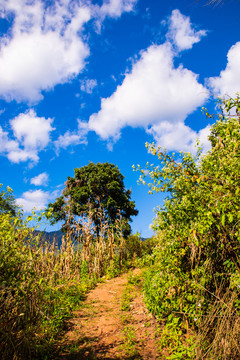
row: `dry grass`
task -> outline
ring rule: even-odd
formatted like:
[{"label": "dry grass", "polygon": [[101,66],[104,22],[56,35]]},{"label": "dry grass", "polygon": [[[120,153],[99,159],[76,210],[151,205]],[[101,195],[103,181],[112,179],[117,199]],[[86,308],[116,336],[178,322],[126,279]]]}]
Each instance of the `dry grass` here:
[{"label": "dry grass", "polygon": [[207,315],[203,317],[195,345],[196,345],[196,360],[204,359],[209,360],[220,360],[240,359],[240,320],[239,311],[236,306],[238,302],[239,294],[234,291],[227,290],[220,300],[216,298],[211,306]]},{"label": "dry grass", "polygon": [[72,222],[62,240],[62,248],[58,249],[56,243],[51,244],[42,242],[41,235],[36,235],[19,219],[12,218],[9,214],[0,215],[0,351],[2,360],[39,358],[49,350],[63,327],[65,319],[70,316],[72,307],[79,303],[82,299],[84,294],[100,276],[104,274],[114,258],[119,257],[118,245],[122,243],[119,237],[107,223],[103,221],[103,216],[99,214],[100,224],[98,237],[91,218],[81,218],[81,222]]}]

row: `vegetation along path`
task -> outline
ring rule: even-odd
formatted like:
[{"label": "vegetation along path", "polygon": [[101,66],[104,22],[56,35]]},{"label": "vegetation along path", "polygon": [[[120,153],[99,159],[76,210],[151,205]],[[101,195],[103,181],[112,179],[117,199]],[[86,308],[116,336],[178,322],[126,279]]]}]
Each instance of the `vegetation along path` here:
[{"label": "vegetation along path", "polygon": [[116,278],[101,283],[94,289],[90,291],[86,300],[80,310],[74,312],[74,317],[69,324],[69,328],[64,337],[59,345],[59,351],[56,358],[64,360],[77,359],[81,360],[102,359],[136,359],[151,360],[158,359],[157,346],[155,335],[157,331],[157,326],[151,314],[149,314],[144,305],[141,292],[141,270],[135,269],[134,271]]}]

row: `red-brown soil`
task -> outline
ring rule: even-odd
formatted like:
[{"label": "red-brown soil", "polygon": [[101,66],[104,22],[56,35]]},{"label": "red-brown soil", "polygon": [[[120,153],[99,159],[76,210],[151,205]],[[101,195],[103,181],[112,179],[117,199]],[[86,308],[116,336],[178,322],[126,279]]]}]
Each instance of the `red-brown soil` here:
[{"label": "red-brown soil", "polygon": [[[55,359],[64,360],[87,360],[100,359],[105,360],[135,359],[152,360],[159,359],[157,350],[157,346],[155,336],[157,329],[156,324],[153,318],[148,312],[143,302],[142,295],[138,287],[134,287],[134,291],[130,305],[130,311],[121,311],[122,295],[127,283],[127,273],[119,277],[105,281],[89,292],[81,310],[74,312],[74,317],[69,323],[69,329],[59,345],[60,350]],[[134,333],[134,338],[133,340],[130,333]],[[127,342],[129,336],[131,341]]]}]

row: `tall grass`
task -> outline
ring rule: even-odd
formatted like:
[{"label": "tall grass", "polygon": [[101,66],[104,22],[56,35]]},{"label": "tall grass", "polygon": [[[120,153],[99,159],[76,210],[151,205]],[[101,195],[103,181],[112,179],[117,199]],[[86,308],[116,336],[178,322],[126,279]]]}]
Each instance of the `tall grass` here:
[{"label": "tall grass", "polygon": [[111,276],[115,275],[116,266],[120,270],[122,262],[121,258],[123,239],[120,231],[116,232],[107,224],[103,222],[100,213],[100,232],[96,237],[91,217],[84,219],[70,227],[62,240],[60,250],[55,243],[50,244],[43,241],[40,234],[36,234],[35,229],[30,229],[20,216],[13,217],[9,214],[0,214],[0,352],[2,360],[41,359],[47,358],[63,329],[67,318],[71,316],[71,310],[81,303],[87,290],[92,287],[101,276],[107,273]]},{"label": "tall grass", "polygon": [[79,251],[73,251],[73,245],[64,239],[60,251],[55,244],[43,244],[40,235],[35,235],[32,229],[28,228],[19,217],[14,218],[7,214],[2,214],[0,218],[0,296],[1,300],[0,307],[0,350],[2,359],[25,359],[39,357],[49,348],[64,325],[64,321],[70,314],[72,305],[79,302],[83,298],[84,290],[81,279],[81,260]]},{"label": "tall grass", "polygon": [[239,304],[239,291],[234,290],[227,288],[220,296],[215,298],[206,315],[202,317],[197,334],[194,348],[196,356],[196,360],[204,359],[209,360],[216,360],[221,359],[225,360],[238,359],[240,358],[240,327]]}]

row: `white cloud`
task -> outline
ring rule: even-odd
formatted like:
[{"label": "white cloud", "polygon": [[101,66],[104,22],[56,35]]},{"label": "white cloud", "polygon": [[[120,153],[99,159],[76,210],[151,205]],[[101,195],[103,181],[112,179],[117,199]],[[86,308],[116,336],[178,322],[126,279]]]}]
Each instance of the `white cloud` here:
[{"label": "white cloud", "polygon": [[2,127],[0,125],[0,153],[3,152],[7,151],[6,150],[7,145],[9,141],[8,136],[8,132],[3,131]]},{"label": "white cloud", "polygon": [[24,149],[20,149],[18,141],[9,139],[9,133],[4,131],[3,130],[0,125],[0,154],[7,156],[7,157],[11,162],[18,163],[22,161],[25,161],[30,160],[36,163],[39,159],[37,154],[36,151],[28,151]]},{"label": "white cloud", "polygon": [[36,150],[27,150],[17,147],[16,149],[12,150],[11,150],[7,153],[7,157],[11,162],[16,163],[31,161],[33,162],[31,163],[36,163],[39,161],[39,157]]},{"label": "white cloud", "polygon": [[[163,134],[172,134],[173,138],[171,142],[169,135],[164,141],[165,145],[170,144],[175,142],[175,149],[181,146],[188,148],[193,139],[196,134],[189,128],[184,125],[184,121],[188,115],[192,113],[195,109],[203,104],[209,96],[206,88],[198,82],[198,76],[182,66],[175,68],[173,63],[174,51],[170,44],[168,42],[158,46],[154,45],[150,46],[147,50],[142,52],[141,57],[133,66],[131,72],[126,74],[123,82],[109,98],[102,99],[101,106],[101,110],[97,113],[92,115],[89,120],[89,129],[94,131],[104,139],[112,138],[115,140],[119,139],[121,129],[126,126],[137,127],[143,127],[152,133],[156,139],[163,139]],[[176,143],[174,138],[179,130],[185,134],[180,143]]]},{"label": "white cloud", "polygon": [[84,68],[86,59],[90,53],[89,47],[84,37],[83,32],[85,24],[95,17],[100,25],[106,16],[119,17],[124,12],[131,11],[137,0],[116,0],[104,1],[102,6],[95,5],[89,0],[76,1],[66,0],[62,1],[57,0],[48,4],[43,0],[2,0],[0,6],[0,17],[13,19],[10,29],[0,40],[0,96],[8,101],[14,100],[18,101],[37,102],[42,99],[42,91],[52,89],[55,85],[67,82],[78,75]]},{"label": "white cloud", "polygon": [[167,37],[172,43],[176,45],[177,49],[180,51],[192,48],[193,44],[198,43],[204,35],[205,37],[207,33],[205,30],[200,30],[198,31],[194,29],[190,21],[190,18],[184,15],[177,9],[174,9],[169,19],[169,28],[168,32]]},{"label": "white cloud", "polygon": [[30,34],[19,34],[15,36],[13,40],[6,45],[1,47],[0,56],[0,94],[7,100],[13,100],[35,102],[42,99],[41,91],[51,89],[57,84],[66,82],[78,74],[84,66],[84,59],[89,53],[88,48],[79,40],[74,38],[69,41],[62,39],[60,35],[53,32],[49,32],[45,34],[39,32],[35,32]]},{"label": "white cloud", "polygon": [[46,147],[49,142],[50,138],[50,132],[54,130],[51,125],[53,119],[41,117],[37,117],[37,116],[34,110],[30,109],[30,110],[24,113],[20,114],[12,120],[10,120],[10,123],[16,138],[25,148],[36,149],[42,150]]},{"label": "white cloud", "polygon": [[200,137],[200,143],[204,143],[205,151],[208,147],[207,135],[209,131],[209,126],[197,132],[186,126],[184,122],[188,115],[204,104],[209,95],[208,90],[198,82],[198,75],[180,65],[179,67],[174,67],[174,58],[177,54],[175,50],[181,51],[192,48],[193,44],[198,42],[207,34],[205,30],[195,30],[188,17],[181,14],[179,10],[174,10],[169,19],[169,29],[167,35],[167,41],[161,45],[152,45],[146,50],[141,52],[141,57],[133,65],[131,71],[126,73],[123,82],[109,98],[102,99],[100,112],[91,115],[88,124],[89,130],[94,131],[109,143],[111,148],[114,141],[119,140],[121,129],[127,126],[145,128],[148,133],[152,134],[158,144],[171,150],[182,150],[195,152],[195,138]]},{"label": "white cloud", "polygon": [[53,119],[41,117],[37,116],[34,110],[32,109],[28,111],[20,114],[10,121],[10,125],[13,133],[13,138],[10,137],[9,133],[5,131],[0,127],[0,152],[8,158],[12,162],[16,163],[25,162],[29,160],[33,162],[33,163],[37,163],[39,159],[38,153],[47,147],[50,141],[50,132],[55,129],[51,126]]},{"label": "white cloud", "polygon": [[78,121],[78,130],[72,132],[68,131],[63,134],[65,135],[60,135],[56,141],[53,141],[56,149],[57,154],[61,148],[65,149],[69,146],[72,146],[82,144],[87,144],[87,141],[86,136],[89,130],[88,128],[88,124],[79,120]]},{"label": "white cloud", "polygon": [[41,190],[37,190],[33,191],[29,190],[31,191],[27,191],[22,194],[22,197],[16,199],[16,204],[23,207],[24,212],[28,213],[32,211],[35,207],[35,210],[41,210],[45,208],[51,199],[53,197],[48,193],[50,192],[45,192]]},{"label": "white cloud", "polygon": [[219,77],[213,77],[207,80],[208,85],[215,95],[220,96],[226,96],[224,95],[235,96],[236,92],[240,92],[240,65],[239,67],[240,61],[240,42],[238,42],[231,47],[228,53],[227,58],[227,64],[225,70],[221,71],[221,72]]},{"label": "white cloud", "polygon": [[95,79],[85,79],[87,80],[82,80],[80,83],[80,89],[85,92],[89,94],[90,94],[94,91],[93,90],[97,85],[97,80]]},{"label": "white cloud", "polygon": [[30,183],[36,186],[46,186],[49,180],[49,177],[47,173],[45,172],[42,173],[35,177],[31,178]]},{"label": "white cloud", "polygon": [[155,138],[156,144],[162,147],[166,147],[170,151],[179,151],[190,152],[194,154],[197,150],[196,143],[196,139],[199,138],[199,144],[202,148],[204,153],[210,149],[210,142],[208,141],[208,137],[210,133],[210,125],[208,125],[203,129],[198,132],[193,130],[182,122],[175,123],[167,122],[163,122],[157,125],[153,125],[148,132]]},{"label": "white cloud", "polygon": [[64,135],[60,135],[56,141],[54,141],[54,144],[56,148],[57,153],[59,152],[60,148],[66,149],[68,146],[73,145],[78,145],[82,143],[81,137],[82,136],[75,132],[73,132],[67,131]]},{"label": "white cloud", "polygon": [[120,17],[123,12],[129,12],[133,11],[134,7],[137,2],[137,0],[105,0],[103,3],[103,4],[100,9],[100,14],[101,12],[102,16],[109,16],[115,18]]},{"label": "white cloud", "polygon": [[4,2],[3,6],[6,16],[11,13],[15,14],[11,31],[12,37],[9,36],[2,39],[0,46],[0,95],[8,100],[27,101],[32,102],[38,101],[42,98],[41,91],[53,88],[56,84],[68,81],[78,74],[83,68],[85,63],[85,59],[89,54],[89,49],[87,45],[78,34],[78,31],[82,30],[84,24],[89,21],[91,16],[89,7],[77,5],[77,1],[71,8],[69,1],[62,2],[58,1],[51,7],[46,7],[43,2],[39,0],[32,2],[25,0],[9,0]]}]

